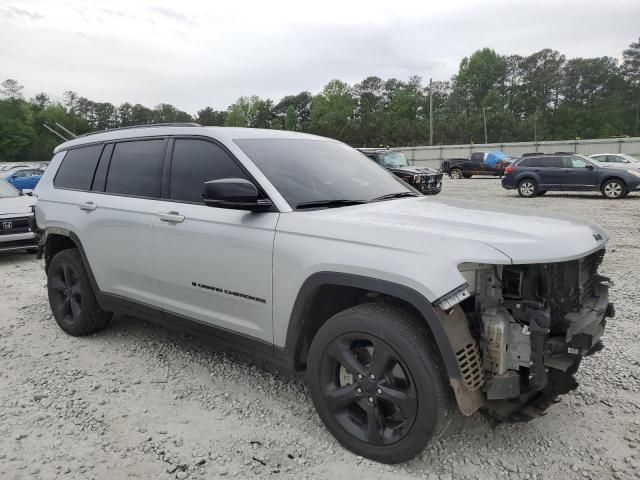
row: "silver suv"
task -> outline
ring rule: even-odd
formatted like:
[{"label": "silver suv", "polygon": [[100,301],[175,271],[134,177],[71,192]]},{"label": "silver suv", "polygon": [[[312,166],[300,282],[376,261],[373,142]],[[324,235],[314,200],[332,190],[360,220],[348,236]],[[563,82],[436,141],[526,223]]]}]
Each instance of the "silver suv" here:
[{"label": "silver suv", "polygon": [[598,273],[608,235],[598,226],[578,220],[424,196],[352,148],[334,140],[303,134],[268,130],[162,125],[108,131],[85,136],[60,145],[36,190],[36,216],[47,274],[50,304],[57,324],[70,335],[85,335],[104,327],[115,312],[172,325],[272,360],[293,371],[306,370],[311,396],[322,422],[345,447],[368,458],[390,463],[409,460],[446,427],[455,407],[468,416],[481,409],[503,421],[526,420],[539,416],[556,397],[577,387],[574,378],[582,357],[598,350],[606,319],[615,313],[608,299],[609,280]]}]

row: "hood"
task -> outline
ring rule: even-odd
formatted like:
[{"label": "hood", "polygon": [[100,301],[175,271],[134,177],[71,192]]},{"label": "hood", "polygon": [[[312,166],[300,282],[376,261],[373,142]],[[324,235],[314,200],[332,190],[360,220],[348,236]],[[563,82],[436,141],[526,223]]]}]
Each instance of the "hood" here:
[{"label": "hood", "polygon": [[23,196],[7,198],[0,198],[0,216],[11,214],[27,214],[32,212],[31,208],[35,203],[35,198],[25,195]]},{"label": "hood", "polygon": [[[529,209],[514,209],[476,202],[438,199],[431,197],[415,197],[340,208],[315,211],[312,215],[333,221],[387,230],[389,235],[378,232],[371,242],[386,238],[393,245],[401,244],[408,245],[418,241],[426,247],[433,245],[439,249],[464,247],[468,251],[481,250],[484,246],[489,246],[505,255],[515,264],[556,262],[577,259],[602,248],[608,239],[606,232],[598,225],[578,219]],[[344,227],[343,231],[353,230]],[[450,252],[441,252],[444,256]]]},{"label": "hood", "polygon": [[438,172],[431,168],[427,167],[405,166],[403,167],[387,167],[389,171],[395,174],[410,174],[414,175],[419,174],[437,174]]}]

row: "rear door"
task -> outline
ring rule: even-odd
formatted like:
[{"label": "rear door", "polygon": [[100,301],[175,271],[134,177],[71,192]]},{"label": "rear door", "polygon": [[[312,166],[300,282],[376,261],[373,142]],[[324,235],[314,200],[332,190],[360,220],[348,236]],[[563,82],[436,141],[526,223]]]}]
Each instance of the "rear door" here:
[{"label": "rear door", "polygon": [[156,278],[151,227],[157,209],[156,204],[161,192],[161,184],[167,141],[166,137],[124,141],[105,145],[100,160],[90,192],[79,195],[77,205],[84,219],[80,237],[100,290],[151,305],[158,303],[159,291]]},{"label": "rear door", "polygon": [[546,190],[556,190],[561,189],[563,172],[562,171],[562,162],[560,157],[552,156],[546,156],[544,157],[538,157],[535,171],[539,176],[541,189]]},{"label": "rear door", "polygon": [[591,190],[597,187],[598,173],[592,164],[577,156],[562,157],[563,166],[563,170],[562,184],[564,189],[579,190]]},{"label": "rear door", "polygon": [[172,139],[170,146],[172,159],[168,179],[163,188],[163,199],[158,202],[153,221],[154,246],[161,299],[159,304],[168,312],[263,340],[271,345],[273,341],[272,318],[272,262],[275,229],[279,214],[275,212],[255,212],[206,206],[202,200],[204,182],[224,178],[241,178],[253,181],[235,158],[221,145],[210,139],[194,137]]}]

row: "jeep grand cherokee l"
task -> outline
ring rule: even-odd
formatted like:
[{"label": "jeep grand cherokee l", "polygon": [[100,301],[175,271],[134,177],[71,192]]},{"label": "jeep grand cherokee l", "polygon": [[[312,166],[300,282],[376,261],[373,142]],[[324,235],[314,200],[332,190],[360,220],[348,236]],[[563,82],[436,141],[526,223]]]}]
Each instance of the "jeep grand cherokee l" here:
[{"label": "jeep grand cherokee l", "polygon": [[104,327],[116,311],[187,329],[195,334],[269,358],[292,370],[306,372],[313,404],[328,430],[349,450],[382,462],[401,462],[413,457],[447,425],[454,405],[467,416],[481,409],[501,420],[527,420],[540,415],[557,396],[576,388],[575,374],[583,357],[598,350],[606,319],[615,313],[608,299],[609,280],[598,273],[608,235],[599,227],[588,222],[526,210],[505,212],[503,207],[425,197],[349,146],[330,139],[298,133],[267,130],[192,126],[152,126],[95,133],[60,145],[37,188],[36,214],[48,280],[49,301],[57,324],[70,335],[85,335]]}]

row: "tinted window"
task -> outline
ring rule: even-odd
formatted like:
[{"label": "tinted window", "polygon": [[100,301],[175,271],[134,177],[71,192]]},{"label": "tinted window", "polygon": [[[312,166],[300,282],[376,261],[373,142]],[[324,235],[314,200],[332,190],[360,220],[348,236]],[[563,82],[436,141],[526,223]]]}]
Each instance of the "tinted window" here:
[{"label": "tinted window", "polygon": [[370,200],[376,197],[389,194],[415,191],[378,164],[372,162],[356,150],[339,142],[308,139],[288,139],[263,138],[259,139],[240,139],[234,141],[258,167],[290,205],[294,207],[302,203],[332,200]]},{"label": "tinted window", "polygon": [[160,197],[160,192],[166,140],[144,140],[118,143],[115,145],[108,171],[105,192],[144,197]]},{"label": "tinted window", "polygon": [[562,160],[560,157],[545,157],[539,159],[540,165],[539,164],[540,167],[551,168],[561,168],[563,167]]},{"label": "tinted window", "polygon": [[94,174],[100,155],[102,149],[102,145],[93,145],[74,149],[67,151],[57,173],[53,183],[55,187],[82,190],[88,190],[90,189]]},{"label": "tinted window", "polygon": [[539,165],[539,159],[537,158],[528,158],[521,161],[516,165],[519,167],[538,167]]},{"label": "tinted window", "polygon": [[208,181],[226,178],[241,178],[249,180],[245,174],[235,161],[219,146],[208,141],[200,140],[177,139],[174,144],[170,186],[170,199],[193,202],[202,202],[203,184]]}]

